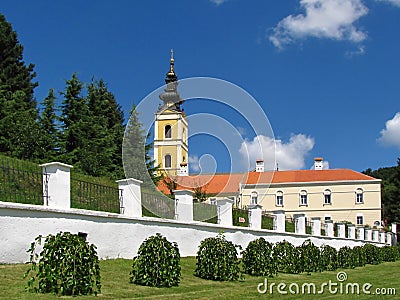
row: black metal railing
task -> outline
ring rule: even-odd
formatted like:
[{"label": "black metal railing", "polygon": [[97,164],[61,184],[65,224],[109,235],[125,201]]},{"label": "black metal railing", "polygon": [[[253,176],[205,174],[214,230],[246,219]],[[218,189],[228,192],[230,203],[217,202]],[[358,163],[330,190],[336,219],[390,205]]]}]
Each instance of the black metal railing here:
[{"label": "black metal railing", "polygon": [[[47,180],[43,180],[42,172],[40,167],[29,164],[24,164],[23,162],[11,159],[0,158],[0,201],[39,205],[42,205],[47,202]],[[45,184],[45,188],[43,190],[43,183]],[[45,179],[49,176],[46,174]]]},{"label": "black metal railing", "polygon": [[175,213],[175,204],[174,200],[157,192],[151,193],[146,192],[142,191],[142,211],[144,216],[155,217],[170,219],[174,219]]},{"label": "black metal railing", "polygon": [[215,224],[218,222],[217,211],[217,205],[205,203],[193,203],[193,220],[196,221],[202,221]]},{"label": "black metal railing", "polygon": [[71,207],[75,208],[99,211],[103,211],[115,213],[120,213],[120,211],[123,207],[122,191],[115,187],[98,184],[76,179],[71,179]]}]

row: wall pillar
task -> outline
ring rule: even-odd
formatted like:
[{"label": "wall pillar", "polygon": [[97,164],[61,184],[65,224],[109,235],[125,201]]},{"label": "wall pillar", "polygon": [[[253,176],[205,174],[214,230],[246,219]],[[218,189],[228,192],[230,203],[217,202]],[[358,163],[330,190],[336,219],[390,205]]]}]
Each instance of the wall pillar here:
[{"label": "wall pillar", "polygon": [[295,228],[295,233],[304,234],[306,234],[306,225],[305,214],[294,214]]},{"label": "wall pillar", "polygon": [[392,234],[393,232],[392,239],[392,244],[394,247],[397,243],[397,226],[400,225],[396,223],[392,223],[391,230]]},{"label": "wall pillar", "polygon": [[261,229],[262,219],[262,206],[257,204],[253,205],[249,205],[248,207],[249,227],[252,228],[257,229]]},{"label": "wall pillar", "polygon": [[375,242],[379,242],[379,230],[377,229],[373,229],[372,232],[372,240]]},{"label": "wall pillar", "polygon": [[42,167],[43,187],[43,192],[44,206],[66,209],[70,209],[71,205],[70,192],[70,170],[73,166],[58,162],[50,162],[52,163],[41,164],[40,167]]},{"label": "wall pillar", "polygon": [[352,239],[356,239],[356,228],[354,224],[349,224],[348,227],[348,238]]},{"label": "wall pillar", "polygon": [[319,217],[312,217],[311,220],[311,234],[314,236],[321,236],[321,218]]},{"label": "wall pillar", "polygon": [[359,226],[358,228],[357,226],[357,240],[364,240],[365,238],[365,233],[364,228],[363,226]]},{"label": "wall pillar", "polygon": [[232,208],[234,201],[230,199],[226,198],[221,200],[216,200],[217,205],[218,223],[219,224],[223,226],[231,226],[233,225],[232,216]]},{"label": "wall pillar", "polygon": [[120,214],[136,217],[142,217],[142,210],[141,191],[141,187],[142,181],[131,178],[126,179],[117,180],[119,191],[120,189]]},{"label": "wall pillar", "polygon": [[380,231],[379,236],[379,242],[385,244],[386,242],[386,232],[384,231]]},{"label": "wall pillar", "polygon": [[332,220],[326,220],[325,223],[325,235],[329,237],[334,237],[334,228],[333,224],[334,225]]},{"label": "wall pillar", "polygon": [[372,241],[372,229],[370,228],[365,228],[365,240],[368,241]]},{"label": "wall pillar", "polygon": [[394,243],[394,239],[395,235],[391,232],[387,232],[386,235],[386,244],[388,245],[392,245],[393,247]]},{"label": "wall pillar", "polygon": [[193,192],[190,190],[174,190],[173,192],[175,196],[175,220],[181,221],[192,222],[193,220]]},{"label": "wall pillar", "polygon": [[346,225],[343,223],[339,223],[335,224],[337,225],[337,237],[341,238],[345,238],[346,236]]},{"label": "wall pillar", "polygon": [[279,232],[285,232],[285,211],[283,210],[275,210],[277,211],[273,211],[274,218],[273,221],[273,229]]}]

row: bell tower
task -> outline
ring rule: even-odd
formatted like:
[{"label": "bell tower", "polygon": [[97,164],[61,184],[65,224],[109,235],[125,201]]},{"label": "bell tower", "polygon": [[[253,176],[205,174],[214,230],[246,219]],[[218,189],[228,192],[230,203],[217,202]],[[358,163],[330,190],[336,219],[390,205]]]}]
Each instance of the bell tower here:
[{"label": "bell tower", "polygon": [[154,155],[155,165],[160,165],[160,170],[170,176],[177,176],[181,167],[182,163],[187,165],[188,159],[188,124],[185,113],[181,107],[184,101],[180,96],[177,89],[178,85],[178,79],[174,69],[174,59],[173,50],[171,50],[170,67],[165,79],[166,87],[163,93],[158,96],[164,102],[159,107],[155,114],[154,133]]}]

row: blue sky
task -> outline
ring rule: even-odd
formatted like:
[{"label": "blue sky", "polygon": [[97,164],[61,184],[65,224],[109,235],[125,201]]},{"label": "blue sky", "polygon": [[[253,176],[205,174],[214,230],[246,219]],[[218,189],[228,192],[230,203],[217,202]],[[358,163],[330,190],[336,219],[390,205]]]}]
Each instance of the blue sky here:
[{"label": "blue sky", "polygon": [[[400,0],[283,0],[256,0],[136,1],[49,1],[12,1],[1,1],[0,10],[12,24],[25,48],[24,59],[35,64],[39,86],[36,90],[36,98],[40,103],[51,87],[61,92],[74,71],[84,81],[89,82],[92,76],[104,79],[127,115],[132,104],[138,103],[148,94],[163,85],[171,48],[175,50],[176,72],[180,79],[199,76],[220,78],[238,85],[255,98],[269,119],[277,142],[277,161],[282,169],[309,169],[315,156],[322,156],[329,162],[330,168],[349,168],[360,171],[370,168],[395,165],[400,148],[400,96]],[[209,152],[217,162],[217,171],[227,171],[226,151],[219,141],[208,141],[209,137],[196,136],[189,140],[191,162]],[[202,112],[204,105],[192,101],[183,106],[188,115]],[[251,150],[257,135],[244,132],[244,144]],[[238,117],[231,116],[230,121],[240,131],[244,122]],[[215,114],[228,118],[227,114],[216,110]],[[257,141],[267,142],[262,135]],[[250,158],[256,158],[258,153],[251,153]]]}]

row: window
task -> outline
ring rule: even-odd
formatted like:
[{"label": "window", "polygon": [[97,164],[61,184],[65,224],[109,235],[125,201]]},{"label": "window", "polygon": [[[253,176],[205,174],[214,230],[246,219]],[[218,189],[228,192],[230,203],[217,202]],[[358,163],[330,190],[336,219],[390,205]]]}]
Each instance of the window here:
[{"label": "window", "polygon": [[331,216],[325,216],[324,219],[325,221],[329,221],[332,220]]},{"label": "window", "polygon": [[254,191],[254,192],[251,193],[251,204],[258,204],[258,193]]},{"label": "window", "polygon": [[331,193],[332,192],[328,189],[324,191],[324,205],[328,205],[332,204]]},{"label": "window", "polygon": [[356,191],[356,203],[364,203],[363,194],[363,190],[360,188],[359,187]]},{"label": "window", "polygon": [[282,191],[278,191],[276,195],[276,206],[283,206],[283,193]]},{"label": "window", "polygon": [[186,133],[185,129],[183,129],[182,134],[182,138],[183,142],[187,143],[186,142]]},{"label": "window", "polygon": [[300,206],[307,206],[308,204],[308,202],[307,191],[303,190],[300,193]]},{"label": "window", "polygon": [[363,225],[363,216],[357,216],[356,219],[356,224],[359,225]]},{"label": "window", "polygon": [[170,125],[166,125],[165,128],[165,138],[171,138],[172,129]]},{"label": "window", "polygon": [[170,154],[167,154],[166,156],[165,154],[164,163],[165,168],[171,168],[172,164],[172,159]]}]

